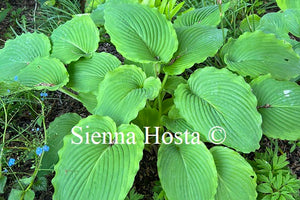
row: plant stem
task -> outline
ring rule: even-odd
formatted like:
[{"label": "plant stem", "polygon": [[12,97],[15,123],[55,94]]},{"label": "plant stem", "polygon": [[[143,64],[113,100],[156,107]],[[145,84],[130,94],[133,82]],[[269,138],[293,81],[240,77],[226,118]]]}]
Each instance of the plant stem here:
[{"label": "plant stem", "polygon": [[78,101],[81,101],[76,94],[73,93],[64,88],[61,88],[58,90],[68,95]]},{"label": "plant stem", "polygon": [[2,164],[1,160],[2,160],[3,153],[5,142],[6,133],[7,127],[7,123],[8,119],[7,112],[5,106],[5,105],[2,99],[0,99],[2,104],[2,106],[4,110],[5,123],[4,126],[4,131],[2,135],[3,139],[2,137],[2,142],[3,146],[1,147],[0,158],[0,176],[1,178],[2,170]]},{"label": "plant stem", "polygon": [[161,88],[159,92],[158,99],[158,105],[159,109],[158,107],[159,113],[160,118],[162,115],[162,103],[164,96],[164,94],[162,94],[164,87],[168,78],[168,74],[165,74],[164,78],[162,82]]}]

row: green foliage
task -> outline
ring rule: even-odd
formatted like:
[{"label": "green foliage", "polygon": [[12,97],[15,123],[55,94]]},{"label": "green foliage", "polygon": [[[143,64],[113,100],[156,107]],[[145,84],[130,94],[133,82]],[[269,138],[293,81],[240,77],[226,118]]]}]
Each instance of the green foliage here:
[{"label": "green foliage", "polygon": [[[181,14],[172,22],[183,4],[173,0],[111,1],[87,1],[86,9],[93,10],[95,4],[101,3],[91,14],[83,14],[74,16],[69,12],[61,25],[52,26],[50,38],[40,33],[27,33],[7,42],[4,48],[0,50],[0,96],[6,98],[21,91],[38,90],[59,90],[79,101],[87,108],[91,115],[85,118],[69,113],[56,118],[46,130],[45,113],[38,115],[35,124],[43,125],[44,141],[51,148],[47,154],[42,150],[34,156],[34,149],[41,144],[28,145],[35,162],[34,175],[17,178],[18,185],[10,192],[10,199],[34,199],[34,192],[45,189],[45,181],[41,177],[54,169],[56,175],[52,181],[54,188],[53,199],[90,199],[137,200],[143,198],[131,189],[142,159],[146,134],[142,132],[144,126],[150,127],[149,133],[156,133],[159,146],[157,167],[161,185],[155,189],[153,198],[174,200],[225,199],[233,200],[262,198],[267,199],[285,198],[290,199],[297,189],[297,182],[286,168],[286,158],[272,155],[271,164],[255,159],[254,170],[238,152],[249,153],[258,149],[262,134],[270,137],[292,140],[299,140],[299,85],[293,82],[300,74],[300,59],[298,53],[299,20],[292,20],[300,13],[295,9],[287,9],[282,13],[270,13],[261,18],[248,11],[259,5],[258,1],[252,4],[248,1],[227,3],[213,5],[213,1],[202,1],[201,7]],[[96,24],[101,27],[101,34],[106,30],[111,42],[125,59],[124,64],[111,54],[97,51],[99,41],[103,42]],[[237,13],[226,14],[235,8],[245,10],[239,24],[235,18]],[[8,126],[5,102],[2,102],[4,110],[4,136]],[[219,146],[208,149],[204,142],[211,142],[210,146],[222,143],[225,147]],[[0,178],[0,189],[5,187],[6,178]],[[235,24],[231,27],[228,16],[232,16]],[[0,174],[2,171],[2,163],[9,164],[3,161],[1,150]],[[241,36],[236,29],[240,23]],[[3,148],[8,144],[3,138]]]},{"label": "green foliage", "polygon": [[277,150],[274,151],[268,147],[264,153],[255,153],[255,160],[250,162],[254,169],[257,175],[257,183],[258,199],[288,199],[286,200],[293,199],[298,199],[299,197],[300,181],[293,175],[291,173],[287,166],[289,163],[287,160],[286,153],[279,156]]}]

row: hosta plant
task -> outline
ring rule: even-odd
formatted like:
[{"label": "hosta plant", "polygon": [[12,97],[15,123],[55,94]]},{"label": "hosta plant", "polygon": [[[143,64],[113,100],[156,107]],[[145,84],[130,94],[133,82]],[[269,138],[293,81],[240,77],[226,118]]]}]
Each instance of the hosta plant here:
[{"label": "hosta plant", "polygon": [[[262,134],[275,138],[294,140],[300,139],[299,114],[300,100],[300,87],[290,80],[300,76],[300,59],[290,43],[279,39],[274,35],[260,30],[244,33],[238,38],[232,38],[224,45],[227,30],[217,28],[230,4],[203,7],[183,14],[172,23],[159,9],[132,1],[119,1],[111,0],[106,2],[103,11],[105,28],[117,50],[126,59],[123,64],[112,54],[96,52],[99,41],[99,31],[89,14],[79,15],[57,28],[49,38],[42,34],[34,33],[23,34],[14,40],[9,40],[0,52],[0,67],[1,95],[8,95],[8,89],[12,92],[47,89],[52,91],[59,90],[82,102],[91,115],[85,118],[70,113],[60,116],[51,123],[48,132],[49,154],[45,155],[44,168],[50,168],[54,166],[55,176],[52,181],[55,191],[52,199],[92,199],[123,200],[132,186],[142,158],[145,144],[154,143],[159,145],[157,168],[161,184],[167,198],[171,200],[228,199],[256,199],[256,175],[251,166],[238,152],[249,153],[258,149]],[[223,59],[224,66],[214,66],[196,65],[217,54]],[[224,145],[207,148],[204,142],[220,143]]]}]

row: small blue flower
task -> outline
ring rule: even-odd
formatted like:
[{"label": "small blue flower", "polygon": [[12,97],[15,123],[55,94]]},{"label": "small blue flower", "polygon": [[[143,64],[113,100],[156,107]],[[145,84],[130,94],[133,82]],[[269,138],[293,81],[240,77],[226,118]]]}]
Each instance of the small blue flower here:
[{"label": "small blue flower", "polygon": [[44,98],[41,98],[42,101],[44,101]]},{"label": "small blue flower", "polygon": [[8,166],[10,167],[14,165],[15,163],[15,159],[14,158],[10,158],[8,162]]},{"label": "small blue flower", "polygon": [[49,151],[50,147],[46,145],[44,145],[43,148],[44,151],[47,152]]},{"label": "small blue flower", "polygon": [[5,168],[3,172],[6,173],[9,171],[6,169]]},{"label": "small blue flower", "polygon": [[7,92],[10,93],[10,91],[11,90],[7,89]]},{"label": "small blue flower", "polygon": [[14,79],[14,81],[17,81],[18,80],[18,76],[15,76]]},{"label": "small blue flower", "polygon": [[41,129],[37,128],[36,127],[36,131],[39,131]]},{"label": "small blue flower", "polygon": [[43,151],[44,150],[40,147],[37,147],[36,149],[36,153],[38,156],[42,156],[41,155]]},{"label": "small blue flower", "polygon": [[32,129],[32,131],[35,131],[35,129]]},{"label": "small blue flower", "polygon": [[44,95],[43,91],[42,93],[41,91],[40,96],[43,97]]},{"label": "small blue flower", "polygon": [[44,97],[47,97],[49,95],[46,93],[44,93]]}]

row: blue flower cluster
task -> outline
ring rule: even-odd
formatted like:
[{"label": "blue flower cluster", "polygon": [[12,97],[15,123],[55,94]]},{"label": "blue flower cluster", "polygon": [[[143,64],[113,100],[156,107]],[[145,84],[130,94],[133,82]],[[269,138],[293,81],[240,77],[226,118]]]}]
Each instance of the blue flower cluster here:
[{"label": "blue flower cluster", "polygon": [[48,152],[50,148],[49,146],[45,145],[42,147],[37,147],[36,149],[36,153],[38,156],[42,156],[40,155],[44,152],[42,151]]},{"label": "blue flower cluster", "polygon": [[15,163],[15,159],[14,158],[10,158],[8,162],[8,166],[10,167],[14,165]]},{"label": "blue flower cluster", "polygon": [[49,96],[48,95],[46,92],[41,92],[40,94],[42,102],[43,100],[44,102],[44,98]]}]

